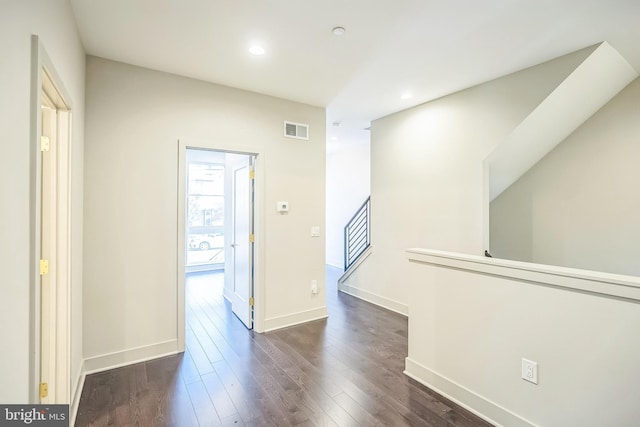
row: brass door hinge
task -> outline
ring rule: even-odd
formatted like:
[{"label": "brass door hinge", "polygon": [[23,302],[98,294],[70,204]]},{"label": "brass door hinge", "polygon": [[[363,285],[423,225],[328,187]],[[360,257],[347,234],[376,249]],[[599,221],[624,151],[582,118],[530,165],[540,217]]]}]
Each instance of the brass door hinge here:
[{"label": "brass door hinge", "polygon": [[41,151],[44,152],[48,152],[50,149],[50,140],[49,138],[45,136],[41,136]]},{"label": "brass door hinge", "polygon": [[256,179],[255,178],[255,171],[253,170],[252,169],[249,173],[249,178],[252,180]]},{"label": "brass door hinge", "polygon": [[249,242],[253,243],[254,241],[255,243],[255,236],[254,234],[250,234],[249,237]]},{"label": "brass door hinge", "polygon": [[40,398],[44,398],[48,397],[48,383],[40,383],[39,388],[39,394]]},{"label": "brass door hinge", "polygon": [[41,276],[46,275],[48,274],[49,270],[49,261],[44,259],[41,259],[40,261],[39,268],[40,274]]},{"label": "brass door hinge", "polygon": [[252,297],[250,298],[249,299],[249,304],[252,308],[254,305],[254,298]]}]

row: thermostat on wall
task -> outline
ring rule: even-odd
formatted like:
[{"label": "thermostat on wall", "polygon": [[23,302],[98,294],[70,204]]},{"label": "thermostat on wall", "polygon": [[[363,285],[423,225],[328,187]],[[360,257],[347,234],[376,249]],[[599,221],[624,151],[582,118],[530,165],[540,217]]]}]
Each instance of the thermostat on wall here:
[{"label": "thermostat on wall", "polygon": [[289,203],[286,201],[281,201],[277,202],[277,212],[282,213],[287,213],[289,210]]}]

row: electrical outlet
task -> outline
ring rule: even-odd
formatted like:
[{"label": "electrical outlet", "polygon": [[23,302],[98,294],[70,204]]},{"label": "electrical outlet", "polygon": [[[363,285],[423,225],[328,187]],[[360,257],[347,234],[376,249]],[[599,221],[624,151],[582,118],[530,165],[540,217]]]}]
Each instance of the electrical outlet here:
[{"label": "electrical outlet", "polygon": [[311,293],[315,295],[316,293],[317,295],[318,291],[317,280],[312,280],[311,283]]},{"label": "electrical outlet", "polygon": [[522,358],[522,379],[523,379],[534,384],[538,384],[538,363],[524,358]]}]

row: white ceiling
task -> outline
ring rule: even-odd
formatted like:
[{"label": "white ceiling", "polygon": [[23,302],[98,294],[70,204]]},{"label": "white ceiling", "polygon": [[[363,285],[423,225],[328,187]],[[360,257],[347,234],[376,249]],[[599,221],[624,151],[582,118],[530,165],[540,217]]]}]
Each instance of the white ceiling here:
[{"label": "white ceiling", "polygon": [[[342,140],[358,139],[367,133],[362,131],[371,120],[606,40],[640,71],[640,0],[250,0],[71,0],[84,46],[88,54],[319,106],[327,107],[328,137],[337,136]],[[264,45],[267,54],[260,57],[250,55],[247,48],[256,41]],[[347,32],[338,38],[330,32],[334,26],[344,26]],[[414,96],[405,101],[399,97],[408,90]],[[330,126],[335,121],[342,122],[340,127]]]}]

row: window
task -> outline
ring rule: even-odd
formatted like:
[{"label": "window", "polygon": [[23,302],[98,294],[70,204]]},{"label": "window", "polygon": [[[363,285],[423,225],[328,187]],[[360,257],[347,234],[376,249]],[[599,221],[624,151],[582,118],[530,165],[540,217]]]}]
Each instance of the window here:
[{"label": "window", "polygon": [[191,150],[193,155],[188,162],[187,177],[187,267],[221,265],[224,261],[224,164],[196,159],[200,157],[205,158],[211,153],[199,150]]}]

